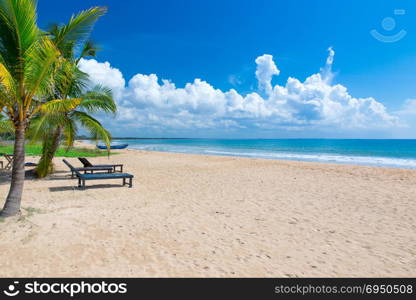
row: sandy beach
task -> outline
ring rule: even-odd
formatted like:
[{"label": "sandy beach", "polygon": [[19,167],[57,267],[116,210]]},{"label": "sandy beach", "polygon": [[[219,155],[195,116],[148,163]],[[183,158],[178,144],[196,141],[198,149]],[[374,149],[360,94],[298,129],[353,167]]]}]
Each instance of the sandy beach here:
[{"label": "sandy beach", "polygon": [[[93,181],[87,183],[87,190],[78,190],[61,158],[55,158],[56,173],[46,180],[28,179],[25,184],[22,216],[3,219],[0,223],[0,277],[81,277],[85,276],[112,277],[321,277],[401,277],[416,276],[416,170],[397,169],[241,158],[150,152],[126,149],[116,155],[90,159],[95,163],[123,163],[127,172],[135,175],[133,188],[120,187],[121,180]],[[9,185],[8,175],[3,171],[0,180],[0,196],[3,204]],[[68,158],[74,165],[81,166],[77,159]],[[38,159],[29,157],[28,162]]]}]

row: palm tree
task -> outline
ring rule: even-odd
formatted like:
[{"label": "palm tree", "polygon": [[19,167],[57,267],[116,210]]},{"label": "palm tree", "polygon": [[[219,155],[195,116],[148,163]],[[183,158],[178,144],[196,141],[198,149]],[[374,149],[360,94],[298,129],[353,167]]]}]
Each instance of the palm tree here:
[{"label": "palm tree", "polygon": [[[42,155],[36,170],[36,175],[40,178],[44,177],[52,171],[53,166],[52,161],[58,148],[62,135],[64,135],[67,147],[71,147],[79,125],[88,131],[94,139],[101,140],[109,147],[111,137],[109,132],[95,119],[90,114],[99,112],[112,113],[116,113],[116,106],[112,96],[111,90],[100,86],[97,86],[85,93],[85,88],[90,85],[88,79],[88,75],[80,71],[77,66],[81,58],[95,56],[98,49],[91,40],[84,40],[84,36],[80,36],[80,41],[69,40],[64,38],[68,27],[72,20],[67,25],[53,25],[49,31],[52,40],[61,53],[62,59],[58,73],[65,75],[56,78],[53,93],[50,97],[52,99],[60,99],[64,100],[68,103],[72,103],[70,111],[61,111],[57,113],[47,113],[37,118],[36,124],[31,132],[34,139],[41,138],[42,142]],[[76,47],[81,49],[79,56],[75,55],[77,51]]]},{"label": "palm tree", "polygon": [[[41,111],[57,109],[62,109],[68,103],[59,103],[60,99],[51,106],[44,98],[51,94],[54,80],[59,74],[55,73],[56,64],[60,57],[60,52],[49,36],[45,35],[39,28],[37,24],[36,0],[0,0],[0,111],[11,120],[13,124],[15,137],[14,144],[14,158],[12,168],[11,184],[4,207],[0,214],[3,217],[11,216],[19,213],[24,184],[25,140],[25,135],[31,119]],[[61,40],[78,41],[80,36],[85,36],[98,18],[105,13],[106,9],[97,7],[82,12],[78,15],[72,17]]]},{"label": "palm tree", "polygon": [[65,143],[69,148],[73,145],[75,137],[77,136],[78,128],[81,127],[88,131],[93,139],[102,140],[105,144],[109,146],[111,138],[110,133],[104,128],[100,122],[90,115],[99,112],[112,113],[116,113],[116,106],[112,96],[111,90],[100,86],[96,86],[91,90],[75,98],[64,98],[69,103],[74,103],[60,111],[49,112],[42,114],[33,122],[30,130],[32,135],[32,139],[36,140],[38,139],[42,140],[42,155],[36,170],[36,175],[40,178],[44,177],[52,171],[53,167],[52,161],[58,148],[62,136],[65,136]]}]

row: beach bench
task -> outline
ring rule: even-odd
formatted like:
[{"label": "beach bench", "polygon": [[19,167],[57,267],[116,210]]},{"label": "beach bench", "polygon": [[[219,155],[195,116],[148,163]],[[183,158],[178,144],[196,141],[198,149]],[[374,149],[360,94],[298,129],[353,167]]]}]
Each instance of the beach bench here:
[{"label": "beach bench", "polygon": [[[122,173],[123,171],[123,164],[108,164],[94,165],[85,158],[83,157],[78,157],[79,161],[83,164],[84,167],[111,167],[113,170],[113,172],[118,172]],[[116,169],[119,168],[118,170]]]},{"label": "beach bench", "polygon": [[[85,181],[89,180],[93,180],[116,179],[122,179],[123,181],[123,186],[126,185],[126,179],[129,179],[128,185],[130,189],[132,186],[132,180],[134,176],[132,174],[124,173],[90,173],[92,174],[84,173],[84,174],[79,171],[81,170],[88,169],[89,172],[91,168],[74,168],[69,162],[64,159],[63,158],[63,162],[70,168],[71,172],[75,173],[78,179],[78,186],[85,190]],[[92,167],[93,168],[98,168],[96,167]]]}]

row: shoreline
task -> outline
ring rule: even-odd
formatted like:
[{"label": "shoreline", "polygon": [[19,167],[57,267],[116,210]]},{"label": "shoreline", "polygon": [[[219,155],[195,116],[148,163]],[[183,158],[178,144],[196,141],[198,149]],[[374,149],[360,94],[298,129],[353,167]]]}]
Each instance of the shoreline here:
[{"label": "shoreline", "polygon": [[[126,149],[113,156],[90,158],[93,163],[123,163],[125,172],[135,175],[132,188],[121,187],[119,180],[97,181],[88,182],[86,190],[78,190],[76,179],[72,179],[61,158],[55,158],[56,173],[44,180],[26,179],[22,205],[22,216],[10,218],[0,221],[0,277],[7,277],[384,277],[414,277],[416,268],[415,205],[416,170],[229,157],[183,154]],[[0,198],[5,199],[8,188],[7,176],[0,179]],[[76,158],[67,159],[76,166],[81,165]]]},{"label": "shoreline", "polygon": [[[366,155],[362,154],[360,155],[356,154],[320,152],[306,152],[288,151],[268,150],[260,148],[226,148],[217,148],[208,144],[195,147],[185,145],[156,144],[148,143],[150,144],[133,143],[129,145],[129,149],[160,152],[190,154],[205,155],[225,157],[241,157],[259,159],[286,161],[294,161],[313,162],[329,164],[354,165],[391,168],[410,169],[416,169],[416,157],[384,156],[380,154]],[[129,140],[125,140],[124,143],[129,143]],[[84,141],[82,142],[89,143]]]},{"label": "shoreline", "polygon": [[[168,151],[152,150],[140,149],[134,148],[134,145],[129,145],[128,149],[114,149],[113,152],[118,152],[124,150],[130,150],[148,152],[163,153],[167,153],[189,155],[207,156],[222,157],[226,158],[228,157],[250,159],[257,159],[269,161],[289,162],[319,164],[341,166],[366,167],[375,168],[397,169],[402,170],[416,170],[416,166],[408,167],[402,167],[393,165],[389,165],[364,163],[361,164],[352,162],[344,162],[322,161],[294,159],[270,158],[250,156],[238,155],[228,155],[200,153],[194,153],[174,151]],[[95,147],[92,140],[82,139],[80,140],[76,140],[74,145],[78,147],[83,147],[93,149],[95,149]],[[364,158],[387,159],[412,160],[416,160],[411,158],[393,158],[377,156],[362,157]],[[141,138],[138,140],[164,140],[162,139],[170,140],[174,139],[181,140],[191,139],[189,138]],[[3,141],[3,144],[12,144],[12,141]],[[36,157],[26,154],[27,157]],[[131,138],[136,140],[139,138]],[[353,156],[345,156],[348,157],[355,157]],[[377,140],[383,140],[382,138]],[[404,140],[403,138],[398,140]],[[90,143],[86,141],[92,141]]]},{"label": "shoreline", "polygon": [[392,169],[403,170],[411,170],[416,171],[416,167],[403,167],[391,166],[363,164],[345,163],[331,162],[315,161],[311,161],[291,159],[266,158],[258,157],[254,157],[231,155],[210,154],[196,153],[191,153],[167,151],[147,150],[130,148],[129,150],[147,152],[151,152],[163,154],[164,153],[184,155],[191,155],[207,157],[213,157],[230,158],[259,160],[270,161],[274,161],[282,163],[288,162],[299,163],[313,164],[333,166],[350,166],[354,167],[377,168]]},{"label": "shoreline", "polygon": [[[256,160],[270,162],[276,162],[282,164],[288,163],[299,164],[312,165],[316,166],[341,167],[366,168],[384,169],[389,170],[408,171],[416,173],[416,168],[405,168],[395,167],[381,166],[347,163],[343,164],[341,163],[312,161],[276,159],[272,158],[270,159],[264,158],[250,157],[240,156],[224,155],[204,154],[194,153],[172,152],[166,151],[146,150],[140,149],[128,148],[123,150],[116,149],[112,150],[116,152],[127,151],[136,151],[139,153],[155,153],[163,155],[164,154],[182,155],[189,156],[203,157],[207,158],[212,157],[227,158],[231,158],[247,160]],[[83,143],[79,143],[83,146],[87,145],[91,146],[91,144]]]}]

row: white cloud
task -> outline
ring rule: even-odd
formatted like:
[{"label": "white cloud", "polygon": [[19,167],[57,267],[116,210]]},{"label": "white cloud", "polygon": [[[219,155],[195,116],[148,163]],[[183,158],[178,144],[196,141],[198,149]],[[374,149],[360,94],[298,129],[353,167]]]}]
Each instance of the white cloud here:
[{"label": "white cloud", "polygon": [[231,85],[236,86],[240,85],[242,84],[242,80],[236,75],[232,74],[228,76],[228,81]]},{"label": "white cloud", "polygon": [[234,89],[223,91],[200,79],[196,79],[182,87],[176,87],[174,83],[168,80],[161,80],[154,74],[136,74],[126,85],[123,76],[119,70],[110,66],[109,62],[101,63],[94,60],[82,60],[80,64],[81,69],[90,74],[94,82],[105,85],[113,89],[119,106],[118,120],[127,124],[131,127],[163,130],[168,129],[229,129],[254,128],[270,130],[274,128],[279,128],[299,130],[301,128],[329,127],[339,130],[354,128],[377,128],[397,125],[397,117],[387,112],[384,105],[372,98],[357,98],[350,95],[345,87],[339,84],[332,84],[332,68],[335,52],[330,47],[325,67],[319,72],[308,77],[303,82],[295,78],[289,78],[284,86],[271,84],[272,77],[280,73],[271,55],[262,55],[255,60],[257,67],[255,74],[262,93],[253,92],[243,96]]},{"label": "white cloud", "polygon": [[89,74],[91,81],[95,84],[100,84],[106,87],[111,88],[115,97],[121,98],[125,87],[125,81],[122,74],[118,69],[111,67],[109,62],[100,63],[93,59],[88,60],[84,59],[80,59],[79,66],[82,71]]},{"label": "white cloud", "polygon": [[397,112],[398,115],[403,116],[416,116],[416,99],[407,99],[404,103],[403,107]]},{"label": "white cloud", "polygon": [[326,63],[328,65],[332,65],[334,60],[335,52],[332,47],[329,47],[328,50],[329,54],[327,58]]},{"label": "white cloud", "polygon": [[267,94],[271,93],[272,87],[271,82],[273,75],[279,75],[280,71],[273,60],[273,56],[268,54],[263,55],[256,58],[255,63],[257,64],[257,68],[255,74],[258,81],[259,89],[263,91]]}]

